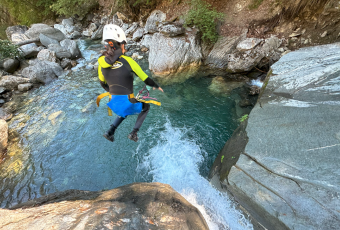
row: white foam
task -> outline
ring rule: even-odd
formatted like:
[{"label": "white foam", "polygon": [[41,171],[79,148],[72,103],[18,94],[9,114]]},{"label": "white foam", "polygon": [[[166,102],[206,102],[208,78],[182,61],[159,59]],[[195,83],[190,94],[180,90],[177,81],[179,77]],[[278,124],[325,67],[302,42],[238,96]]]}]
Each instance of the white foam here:
[{"label": "white foam", "polygon": [[263,82],[257,79],[253,80],[255,79],[251,80],[251,85],[255,85],[261,88],[263,86]]},{"label": "white foam", "polygon": [[[143,173],[147,176],[152,176],[154,182],[159,182],[169,184],[184,197],[201,211],[211,230],[232,229],[252,229],[252,226],[239,211],[235,209],[234,205],[225,194],[222,194],[210,185],[209,181],[202,177],[199,172],[199,167],[203,160],[207,155],[199,146],[196,142],[185,137],[187,130],[172,127],[169,121],[165,125],[165,130],[161,132],[158,142],[151,148],[147,154],[143,153],[141,145],[137,149],[137,154],[144,154],[140,163],[137,169],[138,173]],[[154,128],[149,128],[149,132],[152,132]]]}]

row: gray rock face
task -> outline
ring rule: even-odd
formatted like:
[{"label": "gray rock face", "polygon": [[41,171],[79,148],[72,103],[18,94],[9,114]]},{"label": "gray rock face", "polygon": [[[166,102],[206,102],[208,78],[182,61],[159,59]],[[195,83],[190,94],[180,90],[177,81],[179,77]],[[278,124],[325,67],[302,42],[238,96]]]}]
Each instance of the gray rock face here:
[{"label": "gray rock face", "polygon": [[145,34],[142,39],[141,41],[141,45],[147,47],[149,50],[152,43],[152,39],[153,35]]},{"label": "gray rock face", "polygon": [[6,89],[6,90],[10,90],[17,89],[19,84],[21,84],[28,83],[30,79],[28,78],[19,77],[10,75],[6,76],[3,76],[0,81],[0,87],[2,87]]},{"label": "gray rock face", "polygon": [[65,48],[58,44],[50,44],[48,47],[48,49],[56,53],[57,58],[61,59],[64,58],[71,58],[72,56],[71,52]]},{"label": "gray rock face", "polygon": [[57,57],[55,52],[47,49],[44,49],[42,50],[38,53],[37,58],[42,61],[58,62],[57,61]]},{"label": "gray rock face", "polygon": [[131,38],[135,41],[139,41],[143,36],[144,32],[144,28],[138,28],[133,34],[133,38]]},{"label": "gray rock face", "polygon": [[242,42],[237,45],[237,49],[232,53],[228,57],[228,63],[227,70],[234,73],[240,72],[244,72],[249,71],[256,66],[259,65],[260,67],[267,63],[272,64],[280,58],[280,51],[279,53],[278,48],[282,42],[276,37],[272,37],[265,40],[262,46],[258,43],[262,42],[257,39],[252,39],[251,43],[249,38]]},{"label": "gray rock face", "polygon": [[41,83],[45,84],[49,83],[55,79],[63,73],[63,69],[58,64],[54,62],[44,61],[36,61],[34,64],[26,68],[22,71],[22,76],[29,78],[32,83]]},{"label": "gray rock face", "polygon": [[42,34],[39,35],[40,41],[45,47],[48,47],[48,45],[53,44],[59,44],[59,41],[55,39],[47,37],[46,35]]},{"label": "gray rock face", "polygon": [[[81,54],[76,42],[76,41],[68,39],[66,39],[62,41],[61,40],[60,44],[63,48],[71,53],[71,57],[69,58],[73,59],[80,58],[81,56]],[[69,57],[64,57],[67,58]]]},{"label": "gray rock face", "polygon": [[92,34],[91,39],[93,40],[97,40],[102,38],[103,31],[104,25],[100,25],[98,29]]},{"label": "gray rock face", "polygon": [[153,11],[146,21],[145,30],[146,33],[155,33],[159,31],[158,27],[159,23],[165,21],[166,19],[166,14],[159,10],[154,10],[156,11]]},{"label": "gray rock face", "polygon": [[7,61],[6,59],[2,65],[4,69],[4,71],[8,72],[9,73],[13,73],[18,69],[20,65],[20,61],[16,59],[7,59]]},{"label": "gray rock face", "polygon": [[25,58],[29,58],[36,57],[40,50],[41,50],[43,49],[39,47],[34,43],[29,43],[31,44],[24,45],[20,47],[21,51],[22,51],[23,55]]},{"label": "gray rock face", "polygon": [[202,215],[197,208],[192,205],[173,189],[168,185],[157,183],[135,183],[111,190],[102,192],[95,192],[71,190],[59,193],[52,194],[24,203],[12,208],[13,210],[0,209],[0,216],[1,219],[0,228],[4,230],[15,229],[25,229],[29,230],[42,229],[64,229],[68,226],[74,226],[75,229],[122,229],[131,230],[136,229],[140,230],[159,229],[205,230],[209,229]]},{"label": "gray rock face", "polygon": [[23,25],[17,25],[15,26],[11,26],[6,28],[6,33],[8,40],[11,40],[12,42],[12,35],[15,34],[24,34],[28,29],[28,27]]},{"label": "gray rock face", "polygon": [[172,24],[165,24],[167,25],[163,25],[159,26],[159,32],[167,36],[173,37],[176,36],[181,35],[185,33],[185,28],[183,26]]},{"label": "gray rock face", "polygon": [[1,119],[0,120],[0,155],[1,157],[3,153],[4,153],[7,148],[8,144],[8,126],[5,120]]},{"label": "gray rock face", "polygon": [[[186,37],[177,37],[171,38],[163,35],[159,33],[155,33],[152,38],[152,46],[150,46],[149,61],[149,69],[157,76],[168,79],[174,81],[180,81],[191,77],[197,73],[198,68],[201,64],[202,55],[200,46],[196,35],[189,35]],[[175,74],[177,78],[172,78]]]},{"label": "gray rock face", "polygon": [[209,54],[205,61],[205,65],[206,65],[211,69],[223,69],[224,72],[228,64],[228,54],[230,54],[235,48],[239,41],[240,41],[241,37],[234,36],[236,37],[222,37],[218,39],[218,40]]},{"label": "gray rock face", "polygon": [[66,38],[64,34],[59,30],[51,27],[45,24],[33,24],[31,28],[27,31],[26,30],[25,35],[29,37],[30,39],[39,38],[40,33],[41,33],[52,39],[54,39],[58,41],[64,40]]},{"label": "gray rock face", "polygon": [[129,37],[127,36],[132,36],[135,31],[136,31],[139,26],[140,25],[136,22],[132,23],[132,24],[125,32],[126,36]]},{"label": "gray rock face", "polygon": [[[247,126],[245,130],[250,142],[244,144],[244,151],[239,151],[240,157],[235,166],[231,167],[228,177],[228,188],[245,206],[251,213],[255,213],[262,224],[269,229],[315,229],[334,230],[339,228],[340,220],[340,174],[339,170],[340,156],[340,102],[340,43],[335,44],[305,48],[286,54],[276,63],[272,67],[272,74],[259,101],[250,114]],[[214,162],[222,160],[219,158]]]}]

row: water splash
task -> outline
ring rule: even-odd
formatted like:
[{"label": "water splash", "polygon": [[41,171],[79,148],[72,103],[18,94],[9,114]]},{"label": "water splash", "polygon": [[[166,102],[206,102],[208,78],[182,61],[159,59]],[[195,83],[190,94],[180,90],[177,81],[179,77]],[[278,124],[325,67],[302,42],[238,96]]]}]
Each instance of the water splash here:
[{"label": "water splash", "polygon": [[258,79],[254,79],[250,81],[252,82],[249,84],[254,85],[255,85],[261,88],[263,86],[263,82]]},{"label": "water splash", "polygon": [[[199,209],[205,218],[211,230],[232,229],[252,229],[252,226],[246,218],[239,211],[235,209],[234,205],[226,195],[213,188],[208,180],[201,176],[199,172],[199,168],[207,154],[195,141],[186,136],[188,129],[184,128],[173,128],[169,120],[164,125],[165,130],[159,132],[159,139],[147,153],[143,153],[144,145],[140,144],[136,153],[142,156],[136,171],[145,177],[152,177],[151,181],[169,184],[178,192]],[[163,127],[156,127],[149,128],[148,132],[153,133]]]}]

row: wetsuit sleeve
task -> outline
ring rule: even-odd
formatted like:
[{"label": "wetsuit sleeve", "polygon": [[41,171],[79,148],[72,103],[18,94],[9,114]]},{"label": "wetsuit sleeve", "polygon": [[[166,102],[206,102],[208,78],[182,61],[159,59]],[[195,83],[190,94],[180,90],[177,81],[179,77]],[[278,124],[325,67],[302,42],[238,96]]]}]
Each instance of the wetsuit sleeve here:
[{"label": "wetsuit sleeve", "polygon": [[102,81],[100,81],[101,86],[108,92],[109,92],[109,87],[107,83]]},{"label": "wetsuit sleeve", "polygon": [[135,61],[131,58],[126,56],[122,56],[129,64],[130,65],[132,70],[141,80],[145,82],[145,84],[149,85],[149,86],[158,88],[159,87],[157,83],[156,83],[149,77],[148,76]]}]

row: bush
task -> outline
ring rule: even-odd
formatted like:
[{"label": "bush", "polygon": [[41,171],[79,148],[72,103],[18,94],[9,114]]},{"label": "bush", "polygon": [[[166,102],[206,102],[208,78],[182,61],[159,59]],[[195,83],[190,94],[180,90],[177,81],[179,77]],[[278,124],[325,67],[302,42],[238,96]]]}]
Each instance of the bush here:
[{"label": "bush", "polygon": [[19,51],[18,46],[17,46],[13,44],[8,40],[0,40],[0,60],[2,60],[8,58],[12,58],[19,57],[20,55]]},{"label": "bush", "polygon": [[209,42],[214,43],[218,40],[218,35],[216,31],[216,26],[215,21],[219,19],[223,19],[224,15],[223,13],[219,13],[214,9],[212,9],[210,4],[207,3],[202,0],[191,0],[191,8],[188,13],[185,20],[187,26],[191,26],[194,25],[201,31],[202,35],[202,40],[205,42]]},{"label": "bush", "polygon": [[67,17],[72,16],[76,14],[79,16],[84,16],[91,10],[99,4],[96,0],[58,0],[52,4],[51,7],[52,11],[56,12],[57,14],[67,16]]},{"label": "bush", "polygon": [[39,22],[52,17],[55,16],[49,7],[53,1],[51,0],[25,0],[25,2],[23,2],[16,0],[0,0],[0,5],[7,8],[6,9],[9,13],[12,19],[14,19],[16,23],[18,23],[24,25],[28,25]]}]

